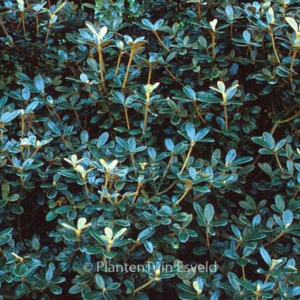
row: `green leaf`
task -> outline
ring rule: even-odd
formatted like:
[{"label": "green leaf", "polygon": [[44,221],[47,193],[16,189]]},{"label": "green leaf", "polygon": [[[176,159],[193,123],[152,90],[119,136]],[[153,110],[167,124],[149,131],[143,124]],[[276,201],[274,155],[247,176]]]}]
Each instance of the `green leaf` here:
[{"label": "green leaf", "polygon": [[11,240],[12,236],[12,234],[13,228],[8,228],[0,232],[0,245],[3,245],[7,243]]},{"label": "green leaf", "polygon": [[189,237],[189,235],[187,231],[185,230],[184,230],[180,232],[178,236],[178,239],[181,241],[179,242],[186,243],[188,241]]},{"label": "green leaf", "polygon": [[231,150],[227,153],[225,160],[227,165],[228,164],[231,164],[234,160],[236,157],[236,151],[237,150],[233,149]]},{"label": "green leaf", "polygon": [[255,291],[254,285],[253,287],[247,280],[244,280],[236,278],[234,280],[242,286],[247,290],[253,292]]},{"label": "green leaf", "polygon": [[235,291],[236,291],[240,292],[241,290],[241,288],[239,282],[236,280],[238,279],[237,275],[232,272],[229,272],[228,274],[228,278],[229,282]]},{"label": "green leaf", "polygon": [[114,235],[114,239],[118,239],[119,238],[123,235],[124,235],[124,234],[127,230],[127,228],[123,228],[121,229]]},{"label": "green leaf", "polygon": [[49,288],[51,292],[52,293],[56,295],[58,295],[62,294],[62,288],[60,286],[56,285],[50,285]]},{"label": "green leaf", "polygon": [[155,228],[153,227],[149,227],[145,229],[139,233],[138,238],[139,241],[143,241],[146,240],[152,236],[155,232]]},{"label": "green leaf", "polygon": [[78,285],[75,285],[71,287],[68,291],[69,294],[76,294],[80,293],[83,289],[83,287]]},{"label": "green leaf", "polygon": [[163,25],[164,21],[164,19],[160,19],[156,21],[154,25],[154,29],[155,31],[159,30],[159,28]]},{"label": "green leaf", "polygon": [[142,242],[147,251],[151,254],[153,253],[154,247],[152,242],[148,240],[145,240]]},{"label": "green leaf", "polygon": [[243,33],[243,37],[246,42],[250,42],[251,40],[251,35],[249,31],[247,30],[246,29]]},{"label": "green leaf", "polygon": [[45,86],[44,79],[39,75],[37,75],[34,79],[34,83],[36,88],[39,92],[44,93]]},{"label": "green leaf", "polygon": [[31,93],[30,95],[30,90],[28,88],[24,88],[22,91],[22,96],[25,101],[28,101],[30,99]]},{"label": "green leaf", "polygon": [[46,216],[46,221],[48,222],[53,220],[59,215],[54,211],[56,210],[52,210],[48,212]]},{"label": "green leaf", "polygon": [[93,238],[97,240],[97,241],[103,245],[105,245],[105,243],[99,232],[95,231],[96,230],[89,229],[89,232]]},{"label": "green leaf", "polygon": [[120,146],[128,151],[129,151],[129,147],[127,142],[123,139],[119,137],[116,137],[116,140],[117,142]]},{"label": "green leaf", "polygon": [[104,299],[109,300],[118,300],[114,294],[110,292],[106,292],[105,294],[104,292]]},{"label": "green leaf", "polygon": [[268,145],[268,148],[272,150],[275,148],[275,143],[274,139],[270,133],[266,132],[264,132],[263,135],[264,140],[265,140]]},{"label": "green leaf", "polygon": [[186,94],[188,98],[194,101],[196,100],[196,94],[192,88],[188,85],[184,87],[183,90],[185,94]]},{"label": "green leaf", "polygon": [[209,223],[212,221],[212,220],[214,216],[215,210],[214,211],[214,207],[213,205],[209,203],[208,205],[207,203],[204,209],[204,216],[208,224]]},{"label": "green leaf", "polygon": [[187,134],[188,136],[191,141],[194,140],[195,134],[195,128],[193,124],[189,122],[186,124],[186,128]]},{"label": "green leaf", "polygon": [[45,278],[47,281],[51,281],[51,280],[53,277],[53,270],[52,269],[48,269],[46,272]]},{"label": "green leaf", "polygon": [[285,202],[282,196],[278,194],[276,194],[275,199],[275,205],[271,205],[271,206],[275,211],[280,213],[284,212],[285,208]]},{"label": "green leaf", "polygon": [[269,148],[269,144],[260,137],[252,137],[251,140],[257,144],[258,144],[264,147],[265,148]]},{"label": "green leaf", "polygon": [[143,25],[145,25],[147,29],[152,30],[150,31],[155,31],[155,26],[147,19],[142,19],[141,21]]},{"label": "green leaf", "polygon": [[289,210],[285,210],[283,213],[282,218],[283,223],[285,227],[289,227],[293,222],[293,213],[292,211],[288,209]]},{"label": "green leaf", "polygon": [[103,132],[105,133],[102,133],[100,137],[97,140],[97,144],[96,144],[98,148],[99,148],[103,147],[106,143],[109,137],[109,134],[107,132]]},{"label": "green leaf", "polygon": [[[204,129],[199,130],[195,136],[194,140],[197,142],[201,141],[209,132],[211,130],[208,128],[202,128]],[[213,139],[207,139],[207,141],[213,141]]]},{"label": "green leaf", "polygon": [[8,111],[1,115],[0,116],[0,121],[2,121],[4,123],[9,123],[14,119],[20,114],[20,110],[15,110],[11,112]]},{"label": "green leaf", "polygon": [[231,5],[227,5],[225,9],[226,14],[229,19],[232,20],[233,20],[234,16],[234,12],[232,7]]},{"label": "green leaf", "polygon": [[231,225],[231,228],[235,236],[239,239],[242,237],[241,231],[239,230],[237,226],[233,225]]},{"label": "green leaf", "polygon": [[104,289],[105,287],[105,283],[104,279],[100,274],[96,274],[95,277],[95,282],[100,289]]},{"label": "green leaf", "polygon": [[166,139],[165,140],[165,145],[168,150],[172,152],[174,149],[174,145],[173,141],[169,138],[168,138]]},{"label": "green leaf", "polygon": [[280,140],[279,142],[277,142],[274,150],[277,151],[281,149],[285,144],[286,143],[286,139],[284,139]]},{"label": "green leaf", "polygon": [[93,292],[89,292],[85,294],[84,295],[84,300],[102,300],[103,298],[103,293],[99,291],[95,291]]},{"label": "green leaf", "polygon": [[269,254],[264,248],[265,247],[260,247],[260,253],[263,259],[268,266],[271,266],[272,262],[272,260]]},{"label": "green leaf", "polygon": [[212,104],[216,103],[219,104],[223,101],[222,100],[213,94],[209,92],[201,92],[197,93],[197,99],[199,99],[199,101]]}]

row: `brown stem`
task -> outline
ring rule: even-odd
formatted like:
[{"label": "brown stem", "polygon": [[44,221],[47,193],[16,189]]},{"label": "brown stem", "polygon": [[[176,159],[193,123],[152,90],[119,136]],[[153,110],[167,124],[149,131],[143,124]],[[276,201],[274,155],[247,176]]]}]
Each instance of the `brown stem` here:
[{"label": "brown stem", "polygon": [[264,246],[267,246],[273,243],[283,236],[283,235],[287,232],[283,231],[278,235],[274,238],[274,239],[269,242],[264,244]]},{"label": "brown stem", "polygon": [[188,186],[183,194],[173,205],[174,206],[178,206],[180,203],[185,197],[192,188],[191,186]]},{"label": "brown stem", "polygon": [[182,174],[182,173],[186,167],[187,164],[192,151],[195,144],[195,142],[193,141],[191,141],[190,147],[187,155],[181,170],[180,169],[180,173],[178,174]]},{"label": "brown stem", "polygon": [[227,107],[226,94],[224,93],[222,93],[223,102],[221,103],[223,103],[225,120],[225,129],[228,130],[228,120]]},{"label": "brown stem", "polygon": [[230,36],[232,39],[233,35],[233,24],[231,24],[230,27]]},{"label": "brown stem", "polygon": [[277,51],[274,37],[273,30],[270,30],[269,33],[271,37],[272,45],[275,56],[278,64],[280,63],[280,59],[279,59]]},{"label": "brown stem", "polygon": [[214,60],[216,56],[215,49],[215,32],[213,32],[211,33],[212,39],[212,56]]},{"label": "brown stem", "polygon": [[137,175],[136,167],[135,166],[135,162],[134,155],[132,154],[130,154],[131,159],[134,172],[135,175]]},{"label": "brown stem", "polygon": [[3,23],[2,18],[1,16],[0,19],[0,25],[4,32],[7,37],[9,36],[9,35]]},{"label": "brown stem", "polygon": [[182,86],[183,86],[185,85],[181,83],[172,73],[167,66],[164,66],[165,69],[172,79],[178,83]]},{"label": "brown stem", "polygon": [[134,204],[139,194],[140,188],[141,188],[143,184],[140,182],[138,182],[137,189],[135,193],[134,200],[133,198],[132,204]]},{"label": "brown stem", "polygon": [[[104,187],[107,188],[110,178],[110,177],[109,173],[106,173],[105,176],[105,182]],[[101,203],[103,203],[103,197],[104,199],[103,195],[101,195],[100,202]]]},{"label": "brown stem", "polygon": [[36,23],[36,35],[39,35],[39,21],[38,14],[35,15]]},{"label": "brown stem", "polygon": [[115,76],[119,75],[118,74],[119,67],[121,62],[122,55],[122,51],[120,51],[120,55],[119,53],[116,69],[115,72]]},{"label": "brown stem", "polygon": [[282,172],[283,168],[281,164],[278,156],[277,153],[274,153],[276,160],[277,163],[281,170]]},{"label": "brown stem", "polygon": [[128,110],[126,106],[124,105],[125,119],[126,119],[127,129],[130,130],[130,125],[129,121]]},{"label": "brown stem", "polygon": [[206,243],[208,248],[210,248],[210,246],[209,233],[207,229],[206,232]]},{"label": "brown stem", "polygon": [[242,272],[243,280],[246,280],[245,269],[243,265],[242,267]]},{"label": "brown stem", "polygon": [[[292,58],[290,66],[290,69],[291,73],[294,65],[294,64],[296,56],[299,50],[300,49],[294,49]],[[294,93],[293,81],[292,74],[290,74],[290,81],[292,90]]]},{"label": "brown stem", "polygon": [[142,134],[144,134],[146,130],[147,124],[148,115],[149,105],[148,101],[147,101],[145,106],[145,110],[144,123],[143,127]]},{"label": "brown stem", "polygon": [[152,65],[149,66],[149,70],[147,84],[150,84],[151,80],[152,70]]},{"label": "brown stem", "polygon": [[[19,241],[22,241],[22,231],[21,220],[21,216],[22,215],[18,214],[17,224],[19,239]],[[18,202],[18,207],[21,207],[21,200],[19,197]],[[22,176],[21,179],[23,178]]]},{"label": "brown stem", "polygon": [[133,58],[134,52],[134,48],[131,49],[131,50],[129,59],[126,72],[123,83],[122,88],[122,89],[126,89],[124,88],[126,87],[128,78],[131,65]]},{"label": "brown stem", "polygon": [[136,240],[130,249],[126,251],[126,254],[129,254],[133,251],[139,246],[142,244],[141,242],[137,241]]},{"label": "brown stem", "polygon": [[21,116],[21,134],[22,140],[24,138],[25,126],[25,117],[24,112],[22,109],[23,114]]},{"label": "brown stem", "polygon": [[23,31],[24,37],[26,37],[26,33],[25,20],[25,13],[23,12],[21,12],[21,19]]},{"label": "brown stem", "polygon": [[159,188],[158,190],[156,194],[156,195],[160,195],[164,194],[170,190],[176,183],[176,181],[174,181],[171,185],[167,186],[169,187],[164,190],[160,192],[159,193]]},{"label": "brown stem", "polygon": [[154,36],[155,35],[159,42],[166,51],[169,52],[170,51],[168,47],[167,47],[159,36],[157,32],[158,31],[153,31]]},{"label": "brown stem", "polygon": [[204,124],[206,123],[206,121],[203,117],[201,113],[202,112],[198,110],[200,110],[197,105],[196,101],[193,101],[193,104],[196,112],[199,117]]},{"label": "brown stem", "polygon": [[52,26],[50,23],[49,25],[45,39],[44,44],[45,48],[46,47],[48,38],[49,38],[49,36]]},{"label": "brown stem", "polygon": [[202,18],[201,9],[201,4],[200,3],[196,3],[198,15],[198,18],[201,19]]},{"label": "brown stem", "polygon": [[156,280],[154,279],[150,279],[149,281],[144,284],[133,291],[133,293],[134,295],[141,290],[145,288],[151,284]]},{"label": "brown stem", "polygon": [[106,90],[105,81],[105,67],[104,63],[102,50],[101,46],[98,46],[97,48],[99,60],[100,66],[100,77],[104,90]]},{"label": "brown stem", "polygon": [[174,153],[171,154],[171,155],[168,163],[165,171],[163,175],[163,177],[164,179],[171,165],[172,159],[173,161]]}]

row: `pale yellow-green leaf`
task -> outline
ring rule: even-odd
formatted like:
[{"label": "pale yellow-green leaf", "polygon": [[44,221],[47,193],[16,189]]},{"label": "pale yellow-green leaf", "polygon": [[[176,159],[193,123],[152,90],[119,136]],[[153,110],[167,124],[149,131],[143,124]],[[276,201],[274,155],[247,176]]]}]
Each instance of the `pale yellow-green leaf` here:
[{"label": "pale yellow-green leaf", "polygon": [[110,163],[109,164],[109,170],[113,170],[117,165],[118,164],[118,160],[114,160]]},{"label": "pale yellow-green leaf", "polygon": [[153,92],[153,90],[157,88],[158,87],[160,83],[158,82],[156,83],[152,85],[153,84],[148,84],[144,86],[144,88],[147,94],[148,92],[149,94]]},{"label": "pale yellow-green leaf", "polygon": [[289,17],[285,17],[285,19],[290,26],[291,26],[296,33],[299,31],[300,31],[297,23],[293,18]]},{"label": "pale yellow-green leaf", "polygon": [[210,26],[211,26],[213,31],[216,31],[216,26],[218,21],[219,20],[215,19],[214,20],[210,22]]},{"label": "pale yellow-green leaf", "polygon": [[222,81],[218,81],[217,84],[218,88],[221,93],[224,93],[226,89],[225,85]]},{"label": "pale yellow-green leaf", "polygon": [[228,92],[235,89],[240,85],[237,84],[235,85],[230,87],[227,91]]},{"label": "pale yellow-green leaf", "polygon": [[103,38],[103,37],[107,34],[108,30],[109,29],[105,26],[101,28],[98,35],[101,41]]},{"label": "pale yellow-green leaf", "polygon": [[77,160],[77,155],[75,154],[74,153],[71,157],[72,164],[76,164],[78,159]]},{"label": "pale yellow-green leaf", "polygon": [[273,8],[271,6],[268,10],[268,13],[271,18],[271,24],[274,24],[275,23],[274,12]]},{"label": "pale yellow-green leaf", "polygon": [[127,230],[127,228],[123,228],[121,229],[115,234],[114,239],[116,239],[122,236]]},{"label": "pale yellow-green leaf", "polygon": [[70,164],[73,165],[72,161],[66,158],[62,158]]},{"label": "pale yellow-green leaf", "polygon": [[12,255],[19,260],[23,261],[23,258],[20,256],[13,252],[11,252]]},{"label": "pale yellow-green leaf", "polygon": [[201,294],[202,290],[201,290],[197,281],[193,281],[193,286],[197,293],[197,294]]},{"label": "pale yellow-green leaf", "polygon": [[106,236],[107,236],[111,241],[113,237],[113,232],[111,228],[107,227],[104,229],[104,231]]},{"label": "pale yellow-green leaf", "polygon": [[95,36],[98,36],[97,30],[96,30],[91,22],[87,21],[85,23],[86,25]]},{"label": "pale yellow-green leaf", "polygon": [[210,86],[209,88],[218,92],[221,93],[221,91],[217,88]]},{"label": "pale yellow-green leaf", "polygon": [[82,175],[86,173],[86,171],[81,165],[77,165],[75,168],[75,170],[81,174]]},{"label": "pale yellow-green leaf", "polygon": [[63,10],[63,8],[67,3],[68,2],[63,2],[53,13],[53,15],[56,15],[62,8]]},{"label": "pale yellow-green leaf", "polygon": [[22,11],[26,10],[25,9],[25,5],[24,0],[17,0],[19,10]]},{"label": "pale yellow-green leaf", "polygon": [[99,160],[102,166],[107,170],[108,168],[108,166],[105,160],[103,159],[101,159]]},{"label": "pale yellow-green leaf", "polygon": [[81,229],[85,226],[87,219],[83,217],[81,218],[79,218],[77,222],[77,228],[80,229]]},{"label": "pale yellow-green leaf", "polygon": [[65,223],[60,224],[64,227],[73,231],[77,231],[75,230],[77,229]]}]

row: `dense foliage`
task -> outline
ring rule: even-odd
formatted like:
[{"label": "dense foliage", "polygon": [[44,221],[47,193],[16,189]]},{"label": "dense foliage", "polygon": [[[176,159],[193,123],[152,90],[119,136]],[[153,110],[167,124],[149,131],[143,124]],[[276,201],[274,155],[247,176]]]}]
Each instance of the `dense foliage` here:
[{"label": "dense foliage", "polygon": [[92,6],[52,0],[3,0],[0,4],[0,250],[0,299],[163,299],[166,294],[175,299],[300,299],[299,255],[300,251],[300,111],[299,67],[300,31],[300,0],[279,0],[254,2],[199,0],[178,1],[164,0],[98,1],[93,17],[86,12]]}]

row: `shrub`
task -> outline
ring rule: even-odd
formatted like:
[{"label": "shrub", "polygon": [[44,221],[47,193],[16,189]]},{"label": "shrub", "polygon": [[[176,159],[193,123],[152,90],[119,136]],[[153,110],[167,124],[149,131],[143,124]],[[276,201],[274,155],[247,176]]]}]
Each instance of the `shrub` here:
[{"label": "shrub", "polygon": [[87,6],[68,1],[4,0],[0,7],[1,72],[0,77],[0,179],[1,189],[0,212],[0,274],[1,298],[44,299],[161,299],[166,295],[181,299],[295,299],[299,297],[300,212],[299,87],[299,55],[300,43],[299,0],[253,2],[192,0],[188,1],[153,0],[143,1],[97,1],[94,22],[85,10]]}]

